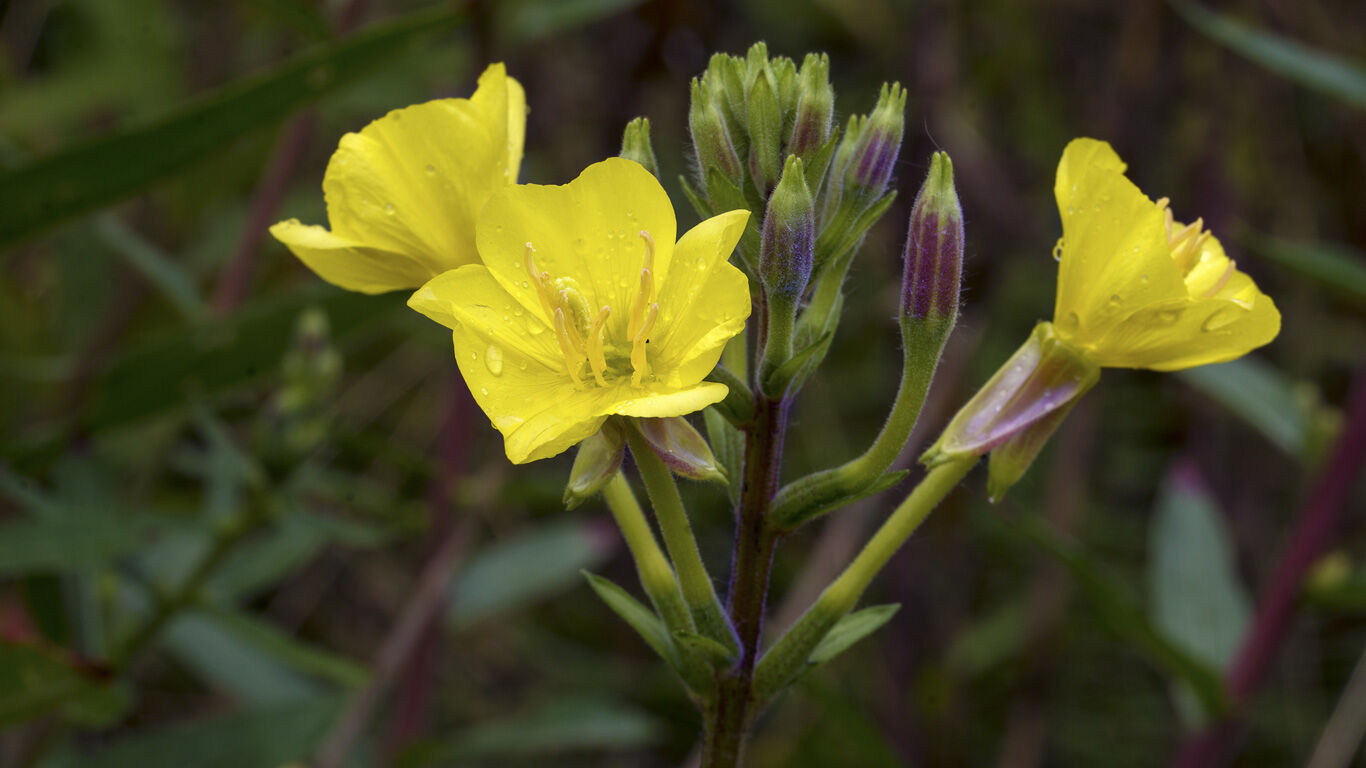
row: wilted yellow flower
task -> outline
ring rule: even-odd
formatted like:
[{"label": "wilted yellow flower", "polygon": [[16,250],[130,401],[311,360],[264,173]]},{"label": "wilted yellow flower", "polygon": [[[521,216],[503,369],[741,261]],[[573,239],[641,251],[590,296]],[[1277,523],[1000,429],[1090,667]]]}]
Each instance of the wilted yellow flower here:
[{"label": "wilted yellow flower", "polygon": [[349,290],[371,293],[417,287],[446,270],[476,262],[475,220],[492,193],[516,183],[522,155],[527,108],[521,84],[507,75],[503,64],[493,64],[480,76],[476,92],[468,99],[442,99],[395,110],[357,132],[344,135],[326,170],[323,186],[331,230],[290,220],[273,225],[270,232],[321,278]]},{"label": "wilted yellow flower", "polygon": [[725,398],[726,386],[702,380],[715,367],[725,343],[743,329],[751,308],[747,277],[727,261],[746,226],[748,211],[732,211],[701,222],[675,243],[676,222],[672,205],[656,178],[634,161],[614,158],[589,166],[578,178],[564,186],[517,185],[493,195],[478,220],[476,236],[481,264],[467,265],[435,277],[412,296],[408,305],[452,329],[458,365],[477,402],[504,436],[507,455],[515,464],[550,457],[595,433],[608,416],[667,417],[693,412]]},{"label": "wilted yellow flower", "polygon": [[1055,193],[1063,224],[1054,321],[1059,338],[1099,366],[1143,368],[1166,371],[1231,360],[1271,341],[1279,332],[1280,316],[1273,302],[1228,258],[1218,240],[1204,230],[1200,218],[1187,226],[1176,221],[1166,198],[1152,202],[1124,175],[1125,165],[1107,142],[1082,138],[1068,144],[1057,171]]}]

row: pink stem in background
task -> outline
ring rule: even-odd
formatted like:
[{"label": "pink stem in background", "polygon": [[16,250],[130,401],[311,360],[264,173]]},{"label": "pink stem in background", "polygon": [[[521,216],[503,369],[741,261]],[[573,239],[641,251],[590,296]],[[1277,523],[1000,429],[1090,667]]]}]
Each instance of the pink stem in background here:
[{"label": "pink stem in background", "polygon": [[[1366,463],[1366,367],[1355,374],[1349,395],[1343,429],[1326,465],[1317,478],[1309,496],[1296,518],[1298,522],[1292,537],[1260,602],[1253,622],[1226,677],[1225,686],[1231,709],[1235,714],[1260,689],[1291,626],[1297,601],[1306,573],[1331,545],[1339,531],[1347,501]],[[1223,764],[1229,759],[1241,735],[1241,727],[1231,718],[1210,725],[1186,740],[1171,764],[1171,768],[1209,768]]]}]

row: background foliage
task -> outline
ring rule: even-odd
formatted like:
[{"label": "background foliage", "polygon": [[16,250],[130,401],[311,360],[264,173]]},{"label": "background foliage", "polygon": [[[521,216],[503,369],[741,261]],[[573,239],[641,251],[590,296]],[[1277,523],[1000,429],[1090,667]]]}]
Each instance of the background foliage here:
[{"label": "background foliage", "polygon": [[[580,568],[634,583],[616,531],[599,505],[560,510],[568,457],[513,470],[455,374],[445,332],[402,308],[402,297],[348,295],[322,284],[262,231],[279,217],[324,221],[319,179],[338,137],[393,108],[468,91],[486,61],[505,60],[532,104],[522,180],[561,183],[616,149],[628,119],[648,115],[666,182],[685,172],[687,84],[715,50],[739,53],[760,38],[777,54],[829,51],[840,116],[869,109],[884,78],[910,89],[897,204],[855,263],[844,322],[826,366],[798,402],[788,461],[794,474],[855,454],[878,428],[897,381],[896,312],[901,226],[932,149],[952,154],[969,231],[963,318],[902,467],[1051,307],[1058,222],[1051,191],[1054,166],[1067,139],[1086,134],[1114,142],[1139,186],[1201,216],[1283,311],[1282,336],[1251,359],[1170,376],[1109,371],[1006,504],[990,507],[976,479],[952,497],[877,581],[868,602],[903,606],[878,634],[809,677],[769,713],[752,750],[754,766],[1160,766],[1205,718],[1199,688],[1228,667],[1320,469],[1332,456],[1352,373],[1366,344],[1366,10],[1357,2],[1133,3],[851,0],[521,0],[453,5],[409,1],[0,0],[0,726],[0,766],[279,766],[341,745],[353,765],[681,765],[694,747],[696,717],[662,664],[584,588]],[[1306,584],[1297,618],[1251,708],[1238,766],[1348,765],[1320,757],[1325,744],[1356,753],[1366,671],[1353,676],[1366,636],[1360,481],[1342,533]],[[884,493],[800,534],[779,554],[772,630],[793,621],[892,503]],[[721,569],[731,519],[721,490],[690,487],[706,558]],[[1173,668],[1171,648],[1201,669]]]}]

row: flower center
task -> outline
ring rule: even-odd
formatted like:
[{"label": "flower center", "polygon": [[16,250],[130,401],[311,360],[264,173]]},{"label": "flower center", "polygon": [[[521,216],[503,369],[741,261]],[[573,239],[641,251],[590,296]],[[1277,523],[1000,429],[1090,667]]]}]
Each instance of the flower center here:
[{"label": "flower center", "polygon": [[570,376],[577,387],[587,383],[583,370],[586,365],[593,381],[600,386],[607,386],[610,381],[630,373],[633,386],[640,386],[649,372],[647,346],[659,313],[653,276],[655,247],[651,235],[643,230],[638,233],[646,246],[639,281],[639,288],[631,307],[625,344],[608,338],[607,322],[612,312],[611,305],[602,305],[594,312],[589,302],[572,277],[551,278],[549,274],[538,269],[535,260],[536,251],[532,243],[526,242],[525,264],[547,319],[553,328]]},{"label": "flower center", "polygon": [[[1191,224],[1183,225],[1175,221],[1174,216],[1169,206],[1169,198],[1163,197],[1155,202],[1165,215],[1167,239],[1173,260],[1188,284],[1193,271],[1200,264],[1203,246],[1213,235],[1209,232],[1203,230],[1203,219],[1199,218]],[[1218,293],[1236,271],[1236,263],[1231,259],[1227,259],[1227,264],[1221,275],[1201,291],[1201,297],[1208,298]]]}]

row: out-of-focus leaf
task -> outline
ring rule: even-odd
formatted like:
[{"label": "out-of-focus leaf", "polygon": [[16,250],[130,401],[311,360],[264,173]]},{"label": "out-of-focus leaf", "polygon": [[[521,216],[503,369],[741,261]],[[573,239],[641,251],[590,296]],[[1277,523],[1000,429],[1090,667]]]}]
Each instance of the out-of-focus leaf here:
[{"label": "out-of-focus leaf", "polygon": [[631,596],[623,589],[606,578],[584,571],[583,575],[600,598],[621,618],[638,633],[645,642],[663,659],[676,666],[676,655],[671,637],[667,628],[663,622],[655,613]]},{"label": "out-of-focus leaf", "polygon": [[250,614],[228,608],[206,607],[200,613],[226,633],[290,668],[295,672],[348,688],[356,687],[364,683],[368,676],[366,669],[357,663],[323,649],[306,644],[272,625]]},{"label": "out-of-focus leaf", "polygon": [[89,427],[101,431],[183,406],[191,396],[202,401],[276,371],[290,342],[293,325],[299,312],[315,303],[327,313],[333,338],[339,339],[363,327],[372,327],[401,306],[401,296],[372,297],[321,286],[312,289],[258,301],[218,323],[194,328],[179,328],[129,349],[92,385],[93,401],[88,417]]},{"label": "out-of-focus leaf", "polygon": [[129,229],[113,215],[107,215],[96,218],[95,233],[134,269],[151,283],[186,319],[196,320],[203,316],[204,307],[193,281],[183,268],[154,246]]},{"label": "out-of-focus leaf", "polygon": [[501,542],[479,552],[454,580],[448,608],[448,625],[454,629],[464,628],[496,614],[513,610],[576,586],[580,572],[601,562],[609,552],[609,541],[584,524],[562,523],[550,526],[540,526],[509,540]]},{"label": "out-of-focus leaf", "polygon": [[[1155,627],[1187,653],[1215,670],[1227,669],[1245,631],[1250,616],[1250,600],[1237,578],[1234,552],[1216,506],[1193,466],[1180,466],[1170,472],[1158,498],[1150,532],[1148,572],[1150,611]],[[1193,708],[1188,689],[1178,688],[1178,706],[1188,724],[1200,725],[1207,714]]]},{"label": "out-of-focus leaf", "polygon": [[325,40],[332,36],[332,29],[321,9],[323,5],[299,0],[237,0],[241,4],[260,11],[264,14],[285,24],[312,40]]},{"label": "out-of-focus leaf", "polygon": [[92,674],[77,669],[56,651],[18,643],[0,642],[0,724],[14,724],[64,707],[78,722],[97,722],[106,719],[111,707],[118,707],[122,693],[112,688]]},{"label": "out-of-focus leaf", "polygon": [[862,639],[873,633],[891,619],[899,609],[899,603],[869,607],[852,613],[842,618],[826,635],[811,653],[809,659],[812,664],[819,665],[828,661]]},{"label": "out-of-focus leaf", "polygon": [[119,557],[137,551],[151,522],[146,518],[111,514],[82,514],[77,509],[67,513],[33,520],[13,519],[0,524],[0,577],[9,577],[21,574],[82,572],[106,566]]},{"label": "out-of-focus leaf", "polygon": [[364,523],[294,510],[277,518],[276,523],[256,539],[239,546],[238,550],[226,559],[210,580],[206,591],[221,599],[232,601],[244,600],[271,588],[291,573],[311,560],[328,544],[335,543],[350,547],[375,546],[389,540],[392,536],[386,531]]},{"label": "out-of-focus leaf", "polygon": [[1026,595],[1018,595],[965,629],[955,640],[944,657],[944,667],[954,674],[969,678],[975,677],[993,668],[1016,655],[1025,641],[1029,602]]},{"label": "out-of-focus leaf", "polygon": [[1038,519],[1026,516],[1008,522],[997,515],[980,514],[976,521],[986,531],[1005,536],[1011,542],[1027,542],[1055,559],[1067,568],[1080,591],[1087,596],[1103,626],[1155,665],[1190,685],[1206,713],[1219,713],[1226,706],[1220,677],[1215,670],[1158,630],[1149,620],[1138,601],[1121,580],[1094,561],[1079,544],[1059,535]]},{"label": "out-of-focus leaf", "polygon": [[167,629],[161,643],[173,656],[213,688],[253,704],[266,704],[303,701],[320,694],[320,686],[236,635],[210,617],[197,613],[180,615]]},{"label": "out-of-focus leaf", "polygon": [[1319,285],[1360,305],[1366,305],[1366,255],[1345,245],[1329,243],[1296,243],[1250,232],[1239,240],[1243,245],[1262,257],[1315,282]]},{"label": "out-of-focus leaf", "polygon": [[523,44],[578,26],[582,26],[619,13],[641,4],[644,0],[524,0],[516,3],[502,3],[499,7],[508,9],[502,23],[504,34],[512,44]]},{"label": "out-of-focus leaf", "polygon": [[402,768],[418,768],[431,765],[448,765],[470,760],[523,758],[555,755],[573,751],[615,751],[639,748],[654,743],[662,732],[659,724],[643,712],[619,703],[595,699],[567,699],[549,703],[521,716],[473,726],[445,741],[418,746],[408,751],[397,763]]},{"label": "out-of-focus leaf", "polygon": [[1366,68],[1209,10],[1198,3],[1187,0],[1168,0],[1188,23],[1216,41],[1268,69],[1305,86],[1319,91],[1358,108],[1366,109]]},{"label": "out-of-focus leaf", "polygon": [[1183,380],[1228,409],[1264,435],[1275,445],[1290,456],[1303,458],[1308,444],[1309,420],[1298,404],[1299,400],[1290,383],[1278,370],[1252,357],[1244,357],[1229,362],[1187,369],[1177,373]]},{"label": "out-of-focus leaf", "polygon": [[0,244],[12,242],[58,223],[133,194],[198,159],[221,150],[226,143],[281,118],[333,88],[369,72],[422,35],[455,25],[458,17],[443,5],[373,27],[346,40],[318,45],[262,75],[235,83],[196,101],[151,124],[74,147],[0,175]]},{"label": "out-of-focus leaf", "polygon": [[319,743],[342,707],[342,700],[334,697],[318,697],[284,704],[249,708],[230,714],[157,729],[121,739],[91,755],[71,756],[53,761],[48,768],[183,768],[192,765],[196,768],[275,768],[303,761]]}]

